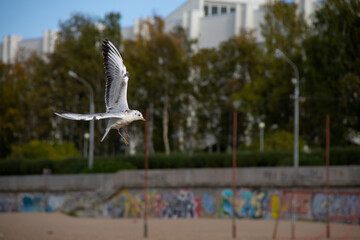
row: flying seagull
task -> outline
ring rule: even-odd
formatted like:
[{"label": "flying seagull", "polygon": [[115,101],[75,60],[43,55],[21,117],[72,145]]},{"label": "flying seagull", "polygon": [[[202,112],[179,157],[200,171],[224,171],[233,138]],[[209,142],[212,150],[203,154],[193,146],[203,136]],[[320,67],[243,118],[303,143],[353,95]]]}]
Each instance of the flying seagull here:
[{"label": "flying seagull", "polygon": [[[108,124],[104,135],[100,142],[103,141],[111,129],[116,129],[122,138],[127,146],[128,144],[127,140],[121,135],[120,130],[122,128],[137,120],[145,120],[142,115],[138,110],[130,110],[128,106],[127,97],[127,90],[129,75],[123,62],[123,60],[120,54],[113,44],[108,39],[104,39],[102,46],[104,59],[104,66],[107,79],[105,89],[105,99],[106,113],[84,114],[60,112],[55,112],[56,115],[71,120],[83,120],[87,121],[104,119],[108,118]],[[130,137],[128,133],[123,129],[127,137]]]}]

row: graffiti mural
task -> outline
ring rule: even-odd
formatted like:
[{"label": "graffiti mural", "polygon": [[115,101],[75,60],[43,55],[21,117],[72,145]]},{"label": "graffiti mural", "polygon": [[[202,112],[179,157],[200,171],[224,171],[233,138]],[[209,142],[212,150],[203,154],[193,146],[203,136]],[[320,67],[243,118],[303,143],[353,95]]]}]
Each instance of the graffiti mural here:
[{"label": "graffiti mural", "polygon": [[[359,194],[355,195],[356,194],[351,194],[347,195],[329,195],[329,215],[335,220],[341,218],[345,219],[347,218],[349,219],[354,216],[360,216],[360,198]],[[313,216],[316,220],[325,220],[327,211],[326,207],[327,199],[325,194],[320,193],[318,194],[313,194],[311,204],[311,209]]]},{"label": "graffiti mural", "polygon": [[172,192],[168,197],[166,201],[166,205],[163,209],[162,212],[162,216],[165,218],[194,218],[199,217],[200,213],[201,203],[199,199],[195,199],[195,198],[192,192],[190,191],[181,190],[179,193],[175,192]]},{"label": "graffiti mural", "polygon": [[202,205],[204,210],[206,214],[210,214],[210,215],[215,213],[216,207],[215,209],[214,197],[210,194],[206,192],[203,197],[202,200]]},{"label": "graffiti mural", "polygon": [[232,217],[234,213],[236,217],[241,218],[249,217],[250,218],[261,218],[263,215],[263,202],[266,197],[266,193],[258,190],[251,191],[250,189],[241,189],[236,193],[235,198],[235,212],[233,209],[232,204],[233,194],[232,190],[226,189],[222,193],[221,205],[219,217],[228,216]]},{"label": "graffiti mural", "polygon": [[15,194],[0,194],[0,213],[3,212],[16,212],[20,211],[20,204],[21,204],[19,200]]},{"label": "graffiti mural", "polygon": [[262,203],[266,196],[267,195],[263,192],[257,190],[253,191],[252,191],[248,189],[242,189],[239,191],[240,199],[239,198],[240,211],[237,215],[238,217],[261,218],[262,216]]},{"label": "graffiti mural", "polygon": [[[269,219],[291,219],[292,214],[296,214],[298,219],[315,220],[322,221],[326,219],[327,196],[320,192],[304,192],[292,194],[288,192],[284,193],[278,189],[257,189],[241,188],[236,190],[235,197],[235,205],[233,209],[233,191],[229,189],[183,189],[179,190],[169,189],[149,189],[147,194],[148,200],[148,216],[154,218],[186,218],[215,217],[228,218],[234,216],[238,218]],[[105,200],[99,201],[92,192],[62,193],[0,193],[0,212],[41,212],[66,211],[75,203],[84,207],[76,208],[74,214],[79,216],[90,217],[131,218],[139,218],[143,216],[145,209],[145,200],[144,191],[140,189],[121,189],[118,193]],[[329,194],[329,215],[335,221],[342,221],[349,222],[353,220],[354,216],[358,216],[358,223],[360,218],[360,192],[345,194]]]},{"label": "graffiti mural", "polygon": [[64,203],[65,198],[65,194],[55,194],[33,193],[20,193],[18,194],[0,194],[0,212],[45,212],[43,211],[50,212],[57,211],[61,208]]},{"label": "graffiti mural", "polygon": [[221,195],[221,199],[220,208],[219,217],[229,216],[232,217],[233,215],[232,199],[233,195],[233,191],[229,189],[226,189],[222,191]]}]

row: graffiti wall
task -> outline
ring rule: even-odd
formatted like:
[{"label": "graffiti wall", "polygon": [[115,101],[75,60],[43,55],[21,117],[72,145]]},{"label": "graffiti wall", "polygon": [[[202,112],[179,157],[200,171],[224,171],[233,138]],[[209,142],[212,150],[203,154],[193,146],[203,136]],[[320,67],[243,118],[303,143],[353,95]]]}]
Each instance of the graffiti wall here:
[{"label": "graffiti wall", "polygon": [[68,194],[39,193],[24,193],[8,194],[2,193],[0,196],[0,212],[51,212],[59,210],[63,205]]},{"label": "graffiti wall", "polygon": [[[289,192],[285,193],[275,189],[255,189],[239,188],[234,195],[232,189],[149,189],[148,194],[148,216],[155,218],[189,218],[212,217],[226,218],[234,215],[238,218],[269,219],[290,219],[292,214],[296,214],[298,219],[315,220],[323,221],[326,217],[327,196],[320,192],[299,193],[293,194]],[[75,212],[78,216],[86,216],[120,218],[137,218],[143,215],[145,208],[144,190],[123,189],[106,201],[96,202],[93,193],[64,193],[60,194],[44,193],[34,193],[0,194],[0,212],[49,212],[62,210],[68,199],[74,199],[84,206]],[[360,218],[360,191],[347,194],[329,194],[329,212],[331,219],[339,221],[352,221],[356,215],[358,223]],[[232,203],[235,199],[234,209]]]}]

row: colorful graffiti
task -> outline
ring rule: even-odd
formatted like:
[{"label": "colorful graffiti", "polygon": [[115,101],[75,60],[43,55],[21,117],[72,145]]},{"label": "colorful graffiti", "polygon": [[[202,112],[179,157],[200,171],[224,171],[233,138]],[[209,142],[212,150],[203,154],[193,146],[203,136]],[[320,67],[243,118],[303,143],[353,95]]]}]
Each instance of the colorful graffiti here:
[{"label": "colorful graffiti", "polygon": [[166,204],[162,211],[162,216],[165,218],[195,218],[200,216],[201,202],[201,200],[195,198],[192,191],[188,191],[182,190],[178,193],[176,192],[172,192],[168,197],[166,201]]},{"label": "colorful graffiti", "polygon": [[263,214],[263,205],[262,203],[266,197],[266,193],[257,190],[253,191],[249,189],[241,189],[236,193],[235,198],[235,212],[233,209],[232,204],[233,198],[233,194],[232,190],[226,189],[222,191],[222,195],[221,206],[219,216],[222,217],[227,215],[232,217],[234,213],[236,217],[241,218],[249,217],[250,218],[261,218]]},{"label": "colorful graffiti", "polygon": [[[293,194],[289,192],[282,194],[278,189],[257,189],[239,188],[235,194],[235,206],[233,210],[233,191],[229,189],[198,189],[192,190],[152,189],[148,189],[148,216],[155,218],[187,218],[210,217],[230,217],[234,215],[238,218],[290,219],[292,214],[296,214],[298,219],[318,220],[323,221],[326,217],[327,198],[324,193],[304,192]],[[69,202],[75,202],[83,206],[74,212],[79,216],[85,216],[119,218],[138,218],[144,215],[145,207],[144,190],[135,189],[133,190],[123,189],[109,199],[99,202],[93,193],[64,193],[60,194],[44,193],[0,193],[0,212],[42,212],[65,211]],[[357,215],[360,220],[360,192],[358,193],[329,195],[329,209],[330,217],[335,220],[349,221]]]},{"label": "colorful graffiti", "polygon": [[0,194],[0,212],[42,212],[46,211],[47,212],[51,212],[56,211],[60,209],[64,203],[65,199],[65,194],[55,194],[33,193],[21,193],[17,194]]},{"label": "colorful graffiti", "polygon": [[[334,219],[342,218],[346,219],[348,216],[349,220],[351,216],[356,216],[356,215],[360,216],[360,200],[359,195],[352,195],[329,195],[329,215]],[[326,208],[327,204],[327,199],[325,194],[316,194],[312,196],[311,207],[312,212],[315,219],[320,220],[326,220],[326,215],[327,210]]]},{"label": "colorful graffiti", "polygon": [[210,194],[206,192],[203,197],[202,200],[202,205],[204,210],[206,214],[210,214],[210,215],[215,213],[216,207],[215,209],[214,197]]}]

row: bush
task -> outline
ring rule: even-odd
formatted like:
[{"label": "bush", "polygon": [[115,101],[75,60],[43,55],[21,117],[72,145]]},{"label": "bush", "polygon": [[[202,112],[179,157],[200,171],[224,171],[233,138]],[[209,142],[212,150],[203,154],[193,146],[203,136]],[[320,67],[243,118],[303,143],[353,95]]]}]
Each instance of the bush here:
[{"label": "bush", "polygon": [[[124,169],[144,169],[144,155],[131,156],[125,155],[111,157],[95,157],[93,169],[88,169],[88,159],[74,157],[61,160],[37,159],[14,158],[0,161],[0,175],[42,174],[43,169],[47,168],[51,169],[53,174],[97,173],[112,173]],[[191,168],[220,168],[232,166],[232,155],[227,153],[216,153],[212,154],[204,153],[199,153],[192,155],[176,153],[169,156],[162,154],[157,154],[149,156],[149,169],[168,169]],[[263,152],[241,151],[237,153],[237,167],[265,167],[288,166],[293,166],[293,155],[292,151],[273,151]],[[332,148],[330,154],[330,165],[360,165],[360,148],[351,147],[345,148]],[[307,153],[301,152],[299,156],[300,166],[325,166],[325,151],[320,149]]]},{"label": "bush", "polygon": [[68,158],[74,156],[79,155],[79,153],[75,146],[73,142],[64,142],[63,144],[59,144],[57,141],[53,143],[47,142],[41,142],[38,140],[33,140],[20,146],[13,146],[12,151],[9,157],[11,159],[17,158],[36,159],[46,159],[55,160]]},{"label": "bush", "polygon": [[[267,151],[280,151],[278,150],[285,151],[291,151],[293,148],[293,142],[294,136],[292,132],[290,132],[282,130],[283,131],[273,131],[265,132],[264,135],[264,150]],[[254,140],[250,146],[249,149],[254,150],[258,150],[260,146],[259,139],[260,141],[259,136],[254,139]],[[299,149],[303,149],[304,145],[304,142],[301,136],[299,136]]]}]

